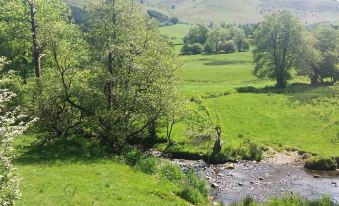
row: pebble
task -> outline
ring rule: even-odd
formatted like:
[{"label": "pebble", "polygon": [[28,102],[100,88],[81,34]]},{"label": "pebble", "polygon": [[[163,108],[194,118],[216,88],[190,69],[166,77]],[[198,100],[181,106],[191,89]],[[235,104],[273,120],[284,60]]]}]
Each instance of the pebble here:
[{"label": "pebble", "polygon": [[214,188],[218,188],[220,186],[218,184],[214,183],[212,183],[211,187]]},{"label": "pebble", "polygon": [[312,177],[316,178],[320,178],[320,175],[315,175]]}]

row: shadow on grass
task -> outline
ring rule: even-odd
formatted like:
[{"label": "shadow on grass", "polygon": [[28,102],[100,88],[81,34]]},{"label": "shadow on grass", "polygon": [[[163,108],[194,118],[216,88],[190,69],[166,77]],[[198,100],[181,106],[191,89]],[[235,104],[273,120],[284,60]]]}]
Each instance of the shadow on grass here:
[{"label": "shadow on grass", "polygon": [[335,97],[336,93],[336,92],[329,87],[329,85],[323,84],[325,85],[314,86],[304,83],[291,83],[293,84],[289,84],[286,88],[278,88],[274,86],[270,86],[262,88],[252,87],[254,86],[248,86],[236,88],[236,90],[240,93],[245,93],[266,94],[282,94],[287,95],[291,97],[295,100],[297,100],[303,103],[309,103],[313,101],[311,100],[321,97],[321,98],[328,97]]},{"label": "shadow on grass", "polygon": [[209,61],[202,64],[205,64],[203,65],[210,66],[214,66],[231,65],[247,64],[249,63],[248,61],[238,60],[230,60],[216,61],[212,61],[209,59],[198,59],[204,61]]},{"label": "shadow on grass", "polygon": [[[104,152],[104,149],[97,144],[80,138],[67,139],[69,140],[61,139],[57,140],[53,142],[36,141],[32,143],[24,145],[17,145],[17,150],[19,153],[18,157],[14,161],[14,163],[23,165],[32,164],[54,164],[58,162],[74,163],[75,162],[91,163],[99,159],[103,160],[108,158],[108,154]],[[30,138],[24,136],[20,138]]]}]

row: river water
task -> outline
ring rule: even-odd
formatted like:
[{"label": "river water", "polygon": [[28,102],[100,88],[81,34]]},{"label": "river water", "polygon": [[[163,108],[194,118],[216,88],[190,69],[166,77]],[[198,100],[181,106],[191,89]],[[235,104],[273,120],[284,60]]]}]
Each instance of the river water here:
[{"label": "river water", "polygon": [[188,168],[192,168],[202,175],[205,176],[212,188],[211,194],[216,202],[222,202],[226,205],[243,200],[247,195],[258,201],[264,201],[273,197],[282,197],[288,195],[298,195],[307,199],[315,199],[320,198],[326,195],[330,197],[332,201],[339,204],[339,171],[329,172],[314,172],[308,171],[301,167],[289,165],[280,165],[264,162],[258,162],[244,161],[233,165],[235,169],[226,169],[224,165],[209,165],[202,161],[176,160],[172,160],[182,167],[185,172]]}]

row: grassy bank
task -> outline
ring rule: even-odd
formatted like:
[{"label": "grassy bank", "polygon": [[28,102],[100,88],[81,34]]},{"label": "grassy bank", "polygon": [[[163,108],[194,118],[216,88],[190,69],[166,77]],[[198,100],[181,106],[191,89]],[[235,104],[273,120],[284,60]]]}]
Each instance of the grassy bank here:
[{"label": "grassy bank", "polygon": [[145,174],[111,159],[105,158],[100,152],[90,145],[84,145],[83,142],[73,141],[56,143],[52,146],[48,146],[38,143],[34,143],[35,137],[24,136],[19,138],[17,144],[19,155],[14,165],[18,168],[21,179],[21,190],[22,196],[17,205],[27,206],[28,205],[43,205],[47,206],[62,205],[134,205],[143,205],[147,206],[152,205],[189,205],[187,202],[180,198],[178,194],[181,190],[177,186],[170,182],[155,176]]}]

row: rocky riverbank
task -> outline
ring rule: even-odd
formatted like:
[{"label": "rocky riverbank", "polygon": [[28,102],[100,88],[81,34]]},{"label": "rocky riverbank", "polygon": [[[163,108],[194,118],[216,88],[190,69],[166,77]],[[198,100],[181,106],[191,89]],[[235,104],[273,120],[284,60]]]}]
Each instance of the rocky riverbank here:
[{"label": "rocky riverbank", "polygon": [[[277,152],[273,150],[268,150],[264,161],[259,162],[251,161],[241,161],[237,163],[229,163],[217,165],[212,165],[208,164],[202,160],[194,160],[172,159],[170,160],[182,167],[183,171],[187,171],[191,168],[205,177],[211,187],[211,195],[214,201],[218,202],[222,202],[226,205],[243,200],[247,195],[258,201],[264,201],[275,196],[298,195],[307,199],[316,199],[328,195],[334,203],[339,203],[339,170],[329,172],[311,171],[303,169],[306,158],[304,154],[301,154],[296,151],[287,151]],[[151,151],[151,155],[161,157],[163,153],[156,151]]]}]

